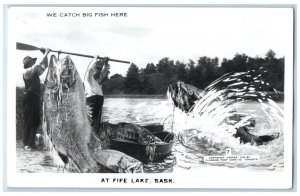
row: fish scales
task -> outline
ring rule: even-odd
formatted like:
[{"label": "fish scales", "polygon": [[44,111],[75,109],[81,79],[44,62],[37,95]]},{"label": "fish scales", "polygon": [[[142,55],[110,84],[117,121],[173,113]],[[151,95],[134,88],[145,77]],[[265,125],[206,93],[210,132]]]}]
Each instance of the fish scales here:
[{"label": "fish scales", "polygon": [[[80,172],[99,172],[103,171],[103,168],[112,168],[118,172],[142,172],[142,163],[133,158],[128,156],[121,152],[102,150],[100,141],[93,132],[87,116],[85,105],[85,96],[82,81],[77,71],[73,62],[69,56],[62,59],[58,60],[55,55],[51,55],[47,76],[45,82],[43,94],[43,104],[44,124],[43,126],[49,137],[54,148],[62,158],[66,164],[70,161],[76,165]],[[121,164],[125,160],[129,162],[123,168]],[[106,157],[109,157],[111,161],[109,163],[104,161]]]},{"label": "fish scales", "polygon": [[[47,129],[52,129],[51,139],[55,148],[58,152],[71,158],[79,169],[83,172],[96,172],[98,169],[97,163],[91,155],[87,147],[89,142],[91,133],[90,134],[91,129],[85,111],[80,108],[85,108],[84,102],[81,101],[84,96],[84,92],[82,88],[82,83],[78,74],[74,69],[74,84],[68,88],[68,90],[61,87],[58,78],[62,75],[58,72],[60,65],[55,56],[53,54],[51,57],[49,68],[47,79],[45,82],[45,87],[43,97],[45,105],[45,113],[47,121]],[[70,66],[75,66],[69,57],[65,57],[70,61]],[[66,114],[70,117],[67,120],[66,115],[59,115],[61,114]],[[55,77],[48,77],[48,76],[52,75]]]}]

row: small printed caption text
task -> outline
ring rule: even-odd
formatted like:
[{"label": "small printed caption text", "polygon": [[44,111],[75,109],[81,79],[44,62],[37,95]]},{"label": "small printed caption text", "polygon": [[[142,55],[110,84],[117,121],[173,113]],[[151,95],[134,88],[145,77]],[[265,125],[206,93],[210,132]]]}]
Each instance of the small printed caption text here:
[{"label": "small printed caption text", "polygon": [[94,17],[128,17],[128,13],[110,13],[102,12],[96,13],[92,12],[86,13],[63,13],[65,12],[57,13],[58,12],[50,13],[46,13],[47,18],[48,17],[55,18],[59,17],[62,18],[66,18],[83,17],[87,17],[85,18]]},{"label": "small printed caption text", "polygon": [[146,178],[134,178],[130,179],[126,178],[101,178],[101,183],[120,183],[124,184],[129,183],[142,183],[146,184],[157,183],[155,184],[164,183],[174,183],[173,179],[167,178],[156,178],[152,179]]}]

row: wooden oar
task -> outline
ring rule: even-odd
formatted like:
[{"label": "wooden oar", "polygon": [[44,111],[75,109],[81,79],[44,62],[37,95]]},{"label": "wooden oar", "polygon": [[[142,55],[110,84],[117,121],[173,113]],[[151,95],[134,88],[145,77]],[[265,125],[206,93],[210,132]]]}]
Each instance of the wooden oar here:
[{"label": "wooden oar", "polygon": [[[16,45],[16,49],[21,50],[41,50],[41,48],[31,45],[17,42]],[[79,56],[83,57],[94,58],[94,56],[90,55],[81,54],[77,53],[65,52],[66,51],[51,50],[51,52],[56,52],[66,54]],[[130,62],[128,61],[119,60],[115,59],[108,58],[109,61],[117,62],[121,63],[125,63],[130,64]],[[98,57],[98,58],[103,60],[106,58],[102,57]]]}]

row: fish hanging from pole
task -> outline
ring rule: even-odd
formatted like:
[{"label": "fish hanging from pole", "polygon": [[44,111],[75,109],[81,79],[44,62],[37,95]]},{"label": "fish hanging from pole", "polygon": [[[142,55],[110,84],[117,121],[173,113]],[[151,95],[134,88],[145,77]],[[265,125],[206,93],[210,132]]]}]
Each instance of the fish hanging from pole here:
[{"label": "fish hanging from pole", "polygon": [[47,76],[44,84],[43,97],[43,129],[49,143],[48,147],[58,153],[64,163],[68,164],[70,163],[75,166],[77,171],[84,173],[93,173],[107,171],[111,172],[130,173],[143,172],[143,166],[141,162],[121,152],[113,150],[103,150],[99,139],[93,131],[88,119],[86,112],[84,91],[82,81],[71,58],[67,56],[58,60],[56,56],[52,55],[50,59]]}]

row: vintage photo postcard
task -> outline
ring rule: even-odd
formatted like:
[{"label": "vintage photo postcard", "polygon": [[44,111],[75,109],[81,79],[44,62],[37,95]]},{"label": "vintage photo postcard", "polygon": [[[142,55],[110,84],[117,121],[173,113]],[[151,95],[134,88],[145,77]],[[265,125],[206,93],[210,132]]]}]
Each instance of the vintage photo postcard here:
[{"label": "vintage photo postcard", "polygon": [[6,160],[7,186],[26,188],[152,188],[249,189],[288,189],[292,188],[293,112],[294,23],[294,6],[230,6],[178,6],[100,5],[86,6],[74,5],[32,5],[6,5],[4,14],[7,21],[6,41],[7,59],[5,66],[7,73],[5,84],[7,88]]}]

